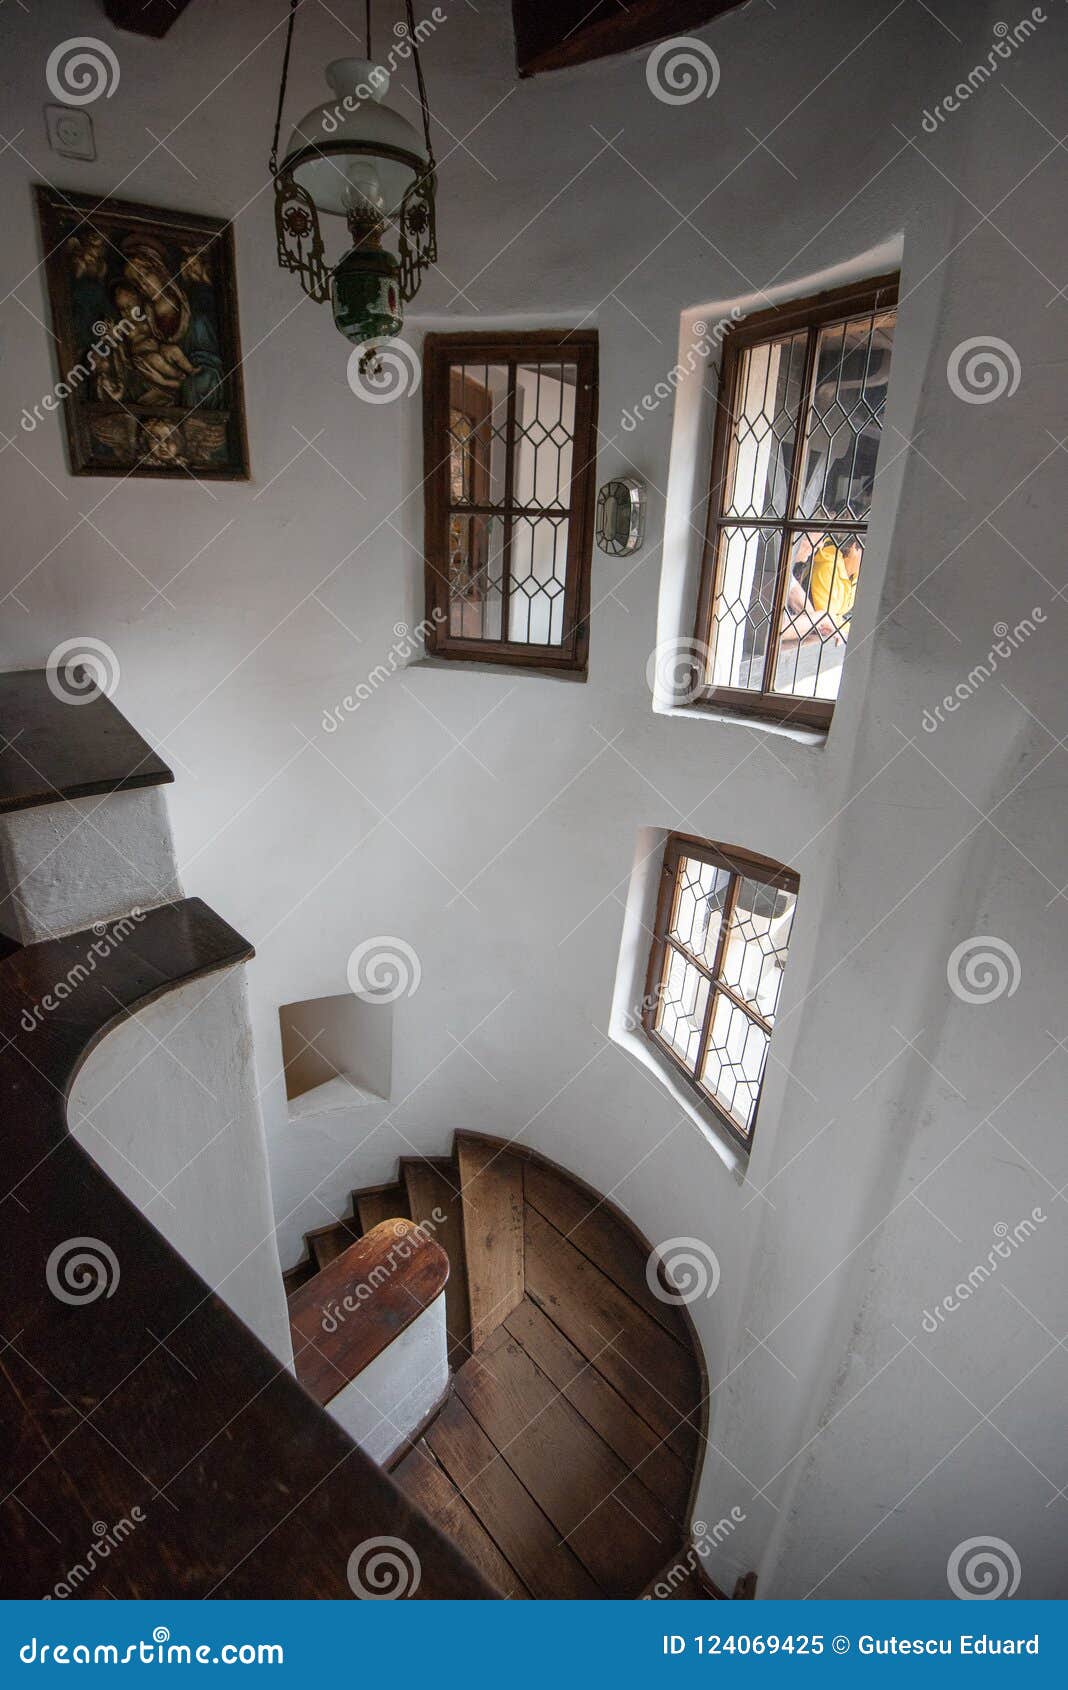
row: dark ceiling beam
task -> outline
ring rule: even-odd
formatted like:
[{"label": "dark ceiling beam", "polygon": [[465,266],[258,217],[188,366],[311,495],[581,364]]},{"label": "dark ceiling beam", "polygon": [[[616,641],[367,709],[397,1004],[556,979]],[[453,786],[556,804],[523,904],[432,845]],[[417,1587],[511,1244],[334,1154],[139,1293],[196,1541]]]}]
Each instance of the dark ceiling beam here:
[{"label": "dark ceiling beam", "polygon": [[103,8],[110,22],[119,28],[155,38],[162,38],[188,5],[191,0],[103,0]]},{"label": "dark ceiling beam", "polygon": [[519,75],[525,77],[543,71],[581,64],[601,57],[637,48],[680,32],[698,28],[747,2],[743,0],[629,0],[625,7],[620,0],[555,0],[548,6],[541,0],[512,0]]}]

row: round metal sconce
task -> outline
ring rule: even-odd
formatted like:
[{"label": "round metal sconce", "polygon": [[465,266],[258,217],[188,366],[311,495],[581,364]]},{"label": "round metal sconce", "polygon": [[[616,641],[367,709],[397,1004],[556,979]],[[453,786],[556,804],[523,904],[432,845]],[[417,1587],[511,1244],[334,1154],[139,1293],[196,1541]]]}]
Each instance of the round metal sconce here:
[{"label": "round metal sconce", "polygon": [[608,481],[600,489],[597,497],[595,530],[598,547],[609,555],[628,556],[638,550],[643,543],[645,523],[646,495],[644,485],[636,478],[624,477]]}]

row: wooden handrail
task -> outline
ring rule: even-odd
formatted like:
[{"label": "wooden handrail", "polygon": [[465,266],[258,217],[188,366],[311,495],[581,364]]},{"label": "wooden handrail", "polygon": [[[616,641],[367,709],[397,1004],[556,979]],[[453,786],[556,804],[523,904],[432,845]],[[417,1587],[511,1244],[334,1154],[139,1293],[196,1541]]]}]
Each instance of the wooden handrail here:
[{"label": "wooden handrail", "polygon": [[64,687],[72,690],[82,684],[68,673],[34,670],[0,673],[0,814],[78,798],[171,783],[173,773],[103,692],[78,696],[76,709],[64,698]]},{"label": "wooden handrail", "polygon": [[[0,962],[0,1101],[3,1105],[3,1251],[5,1270],[0,1286],[0,1415],[4,1492],[0,1505],[0,1562],[4,1597],[43,1597],[62,1584],[98,1538],[100,1524],[136,1521],[98,1573],[70,1593],[114,1597],[351,1597],[347,1568],[354,1551],[380,1535],[402,1539],[421,1568],[415,1597],[490,1598],[497,1594],[312,1399],[113,1184],[67,1130],[66,1101],[76,1073],[95,1044],[120,1020],[175,987],[250,958],[250,946],[198,899],[150,911],[120,943],[84,970],[93,932],[25,947]],[[63,1297],[62,1258],[74,1241],[101,1264],[91,1297],[72,1274]],[[52,1012],[36,1019],[31,1011],[81,964],[76,986]]]},{"label": "wooden handrail", "polygon": [[404,1218],[382,1221],[290,1296],[289,1305],[296,1374],[302,1385],[319,1403],[325,1405],[380,1354],[444,1291],[449,1275],[448,1255],[424,1227]]}]

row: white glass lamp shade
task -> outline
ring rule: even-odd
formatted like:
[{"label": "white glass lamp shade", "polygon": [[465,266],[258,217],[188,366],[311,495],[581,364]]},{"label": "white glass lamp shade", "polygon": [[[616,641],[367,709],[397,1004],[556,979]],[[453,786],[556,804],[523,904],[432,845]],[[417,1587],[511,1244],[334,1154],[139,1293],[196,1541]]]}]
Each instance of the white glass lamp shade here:
[{"label": "white glass lamp shade", "polygon": [[[334,97],[309,111],[294,128],[281,169],[306,190],[319,210],[343,215],[362,203],[369,203],[388,214],[395,212],[428,156],[423,136],[402,115],[382,103],[389,87],[389,73],[368,59],[348,58],[332,61],[325,72]],[[331,149],[329,156],[308,158],[291,170],[290,161],[305,148],[318,146]],[[378,150],[384,147],[407,153],[409,161],[386,156]],[[358,144],[364,151],[345,156],[345,143]]]}]

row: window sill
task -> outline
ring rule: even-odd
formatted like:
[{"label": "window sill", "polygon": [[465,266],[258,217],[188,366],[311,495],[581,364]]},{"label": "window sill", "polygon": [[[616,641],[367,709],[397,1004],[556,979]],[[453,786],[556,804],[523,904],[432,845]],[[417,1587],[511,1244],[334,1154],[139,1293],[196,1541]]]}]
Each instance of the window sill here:
[{"label": "window sill", "polygon": [[731,710],[724,706],[672,705],[654,702],[654,713],[671,717],[708,721],[749,728],[793,740],[799,743],[823,747],[828,739],[828,728],[784,722],[778,722],[744,712]]},{"label": "window sill", "polygon": [[749,1162],[749,1153],[726,1131],[714,1109],[702,1107],[694,1092],[685,1086],[671,1062],[642,1034],[623,1028],[610,1027],[611,1039],[653,1074],[715,1151],[739,1185],[744,1182]]},{"label": "window sill", "polygon": [[426,669],[457,671],[482,674],[496,673],[505,676],[519,676],[574,683],[585,683],[589,677],[586,669],[569,669],[486,660],[467,657],[448,658],[428,655],[416,660],[407,666],[407,670]]}]

